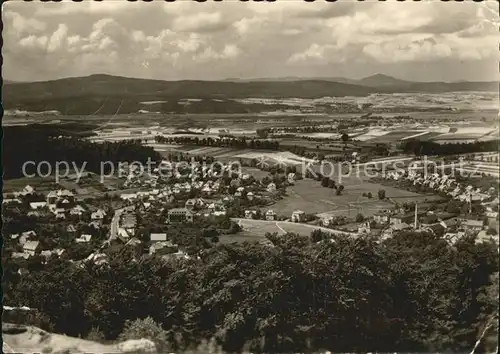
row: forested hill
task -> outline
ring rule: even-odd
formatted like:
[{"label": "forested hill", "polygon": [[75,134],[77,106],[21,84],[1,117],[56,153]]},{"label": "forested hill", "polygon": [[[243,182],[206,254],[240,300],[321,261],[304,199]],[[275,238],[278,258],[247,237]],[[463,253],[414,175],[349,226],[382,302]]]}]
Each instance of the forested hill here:
[{"label": "forested hill", "polygon": [[[251,352],[256,353],[318,353],[326,349],[336,352],[470,352],[488,322],[494,324],[484,336],[475,353],[493,352],[497,344],[494,318],[498,311],[498,255],[496,243],[476,244],[472,238],[462,239],[452,246],[439,236],[424,233],[405,232],[382,242],[336,238],[330,243],[289,234],[283,236],[267,235],[274,247],[255,244],[221,245],[205,250],[200,257],[166,262],[155,258],[142,258],[137,262],[133,261],[134,251],[122,252],[110,257],[109,266],[98,267],[91,265],[79,267],[66,260],[52,260],[42,267],[34,256],[28,260],[30,272],[20,277],[10,257],[4,260],[4,302],[10,306],[26,306],[38,309],[39,315],[23,322],[51,331],[88,339],[92,333],[106,340],[138,339],[148,335],[161,349],[160,353],[175,352],[180,353],[205,339],[213,339],[227,353]],[[4,318],[4,322],[14,322],[13,318]]]},{"label": "forested hill", "polygon": [[17,109],[31,111],[56,110],[66,114],[90,114],[109,103],[115,112],[117,107],[121,107],[120,113],[135,112],[140,108],[140,102],[168,100],[174,101],[184,98],[226,99],[255,97],[274,98],[306,98],[356,96],[365,96],[375,93],[428,92],[475,91],[498,91],[498,82],[466,82],[448,83],[440,82],[420,83],[404,81],[383,75],[376,75],[360,80],[334,79],[307,79],[264,81],[166,81],[120,77],[100,74],[84,77],[68,78],[50,81],[29,83],[14,83],[4,82],[4,109]]},{"label": "forested hill", "polygon": [[33,125],[4,127],[3,176],[6,179],[18,178],[23,177],[23,165],[28,161],[32,161],[37,164],[43,161],[48,162],[52,167],[53,172],[57,162],[64,161],[82,166],[85,162],[86,171],[100,173],[101,163],[105,161],[116,163],[123,161],[139,161],[145,163],[150,159],[154,161],[160,160],[161,156],[153,148],[145,146],[136,141],[105,142],[101,144],[95,143],[82,139],[82,134],[77,132],[83,127],[87,129],[92,127],[73,124],[60,125],[34,124]]}]

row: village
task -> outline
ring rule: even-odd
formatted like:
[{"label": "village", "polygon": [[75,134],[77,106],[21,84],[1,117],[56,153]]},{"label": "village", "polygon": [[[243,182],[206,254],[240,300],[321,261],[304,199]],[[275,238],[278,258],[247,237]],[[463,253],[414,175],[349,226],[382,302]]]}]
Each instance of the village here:
[{"label": "village", "polygon": [[[335,234],[347,237],[375,237],[382,240],[404,231],[429,232],[438,235],[452,243],[463,237],[474,236],[477,242],[492,240],[498,241],[498,191],[495,187],[475,188],[470,184],[459,182],[447,174],[427,173],[418,161],[405,159],[405,167],[395,170],[389,167],[395,159],[386,159],[384,164],[389,166],[384,174],[377,178],[377,185],[400,190],[425,190],[426,195],[434,194],[437,199],[425,202],[421,201],[401,200],[386,194],[385,188],[356,197],[359,205],[366,203],[386,203],[370,215],[337,213],[318,213],[297,208],[288,214],[275,207],[288,200],[289,191],[296,184],[305,183],[318,184],[314,179],[307,177],[295,168],[276,168],[259,180],[248,173],[233,171],[233,165],[223,163],[212,169],[201,163],[194,163],[191,168],[167,174],[157,169],[145,176],[133,164],[123,167],[123,193],[105,194],[100,197],[83,199],[70,190],[61,188],[39,194],[34,187],[27,185],[20,191],[4,195],[3,205],[8,228],[4,231],[6,248],[12,250],[12,259],[25,261],[39,257],[43,265],[51,257],[65,257],[78,264],[106,264],[108,253],[131,249],[139,257],[188,258],[197,255],[196,251],[220,242],[228,243],[252,240],[271,245],[265,234],[279,234],[296,233],[307,237],[317,229],[326,235]],[[195,245],[180,236],[188,229],[203,234],[203,242]],[[351,189],[333,183],[334,192],[332,201]],[[10,215],[28,221],[9,228]],[[385,161],[377,160],[375,166],[381,166]],[[27,267],[20,267],[20,272],[26,271]],[[365,185],[371,182],[361,181]]]}]

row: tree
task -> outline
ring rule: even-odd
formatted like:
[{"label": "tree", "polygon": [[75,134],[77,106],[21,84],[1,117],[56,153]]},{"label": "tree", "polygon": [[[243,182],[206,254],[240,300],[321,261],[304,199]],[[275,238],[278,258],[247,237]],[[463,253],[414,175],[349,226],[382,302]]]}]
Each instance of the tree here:
[{"label": "tree", "polygon": [[355,221],[359,223],[364,221],[364,216],[360,213],[359,212],[356,216]]},{"label": "tree", "polygon": [[378,192],[378,197],[380,200],[384,200],[386,197],[386,193],[384,189],[380,189]]},{"label": "tree", "polygon": [[368,198],[371,199],[373,197],[371,192],[368,192],[367,195]]},{"label": "tree", "polygon": [[447,203],[446,207],[446,211],[453,214],[459,214],[461,211],[462,206],[460,202],[457,200],[451,200]]},{"label": "tree", "polygon": [[497,229],[493,227],[489,227],[487,231],[487,235],[492,235],[494,236],[498,234],[497,230],[495,230]]},{"label": "tree", "polygon": [[256,130],[256,133],[259,138],[261,138],[266,139],[268,136],[268,129],[260,128]]},{"label": "tree", "polygon": [[133,321],[127,320],[124,327],[122,332],[119,336],[119,341],[124,341],[134,339],[148,339],[154,342],[158,351],[164,351],[169,350],[168,336],[166,331],[158,324],[154,321],[152,317],[147,317],[143,319],[138,319]]}]

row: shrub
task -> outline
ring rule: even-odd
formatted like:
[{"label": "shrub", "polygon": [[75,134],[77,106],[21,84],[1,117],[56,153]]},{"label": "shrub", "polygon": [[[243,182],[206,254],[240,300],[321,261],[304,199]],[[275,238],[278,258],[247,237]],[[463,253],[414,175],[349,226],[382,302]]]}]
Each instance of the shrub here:
[{"label": "shrub", "polygon": [[105,339],[104,333],[100,331],[99,328],[92,327],[89,333],[87,334],[86,339],[91,341],[100,342],[104,341]]},{"label": "shrub", "polygon": [[359,213],[359,214],[356,215],[355,221],[358,222],[362,222],[364,221],[364,217],[363,215]]},{"label": "shrub", "polygon": [[490,235],[497,235],[497,230],[495,228],[491,227],[489,229],[488,227],[487,234]]},{"label": "shrub", "polygon": [[148,339],[154,342],[159,352],[163,352],[169,350],[169,346],[167,332],[158,324],[154,321],[152,317],[148,317],[144,319],[137,319],[133,321],[128,320],[126,321],[122,332],[118,338],[120,341],[124,341],[134,339]]},{"label": "shrub", "polygon": [[385,190],[382,189],[378,191],[378,196],[380,200],[384,200],[386,198],[386,194]]}]

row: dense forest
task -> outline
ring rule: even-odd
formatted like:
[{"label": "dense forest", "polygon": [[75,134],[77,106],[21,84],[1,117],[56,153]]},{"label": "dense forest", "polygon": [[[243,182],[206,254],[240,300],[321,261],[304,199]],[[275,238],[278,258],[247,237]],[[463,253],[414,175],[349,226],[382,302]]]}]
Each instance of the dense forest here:
[{"label": "dense forest", "polygon": [[[3,162],[4,178],[9,179],[23,177],[23,165],[30,160],[36,163],[45,161],[51,165],[53,172],[56,162],[68,162],[71,166],[73,162],[79,167],[86,163],[85,169],[90,172],[101,173],[101,162],[109,161],[115,164],[124,161],[130,162],[135,161],[146,163],[149,157],[152,161],[161,160],[161,156],[152,148],[141,145],[139,141],[134,140],[117,142],[106,142],[99,144],[82,139],[86,135],[79,132],[88,130],[88,126],[83,127],[79,125],[58,125],[32,124],[34,125],[4,127],[3,147]],[[48,167],[41,172],[45,174]],[[26,171],[31,174],[35,171]]]},{"label": "dense forest", "polygon": [[441,144],[430,141],[422,141],[415,139],[410,139],[401,144],[401,149],[406,153],[414,154],[418,156],[422,156],[427,155],[427,156],[440,155],[454,155],[480,152],[497,151],[499,148],[499,140],[479,142],[469,143],[455,143]]},{"label": "dense forest", "polygon": [[[20,277],[13,262],[4,254],[4,302],[10,306],[22,305],[35,308],[39,311],[28,319],[30,323],[49,330],[85,337],[97,332],[108,341],[119,338],[128,320],[150,318],[161,327],[162,335],[155,334],[153,339],[172,352],[198,345],[202,338],[213,339],[226,351],[238,352],[244,349],[256,352],[313,352],[321,349],[339,352],[403,352],[470,351],[488,323],[494,325],[498,307],[498,281],[492,279],[498,271],[498,253],[496,245],[488,243],[476,244],[473,239],[462,239],[452,246],[439,237],[424,233],[404,232],[381,243],[366,239],[336,239],[332,242],[317,241],[322,237],[306,238],[291,234],[283,236],[267,235],[274,247],[256,244],[228,245],[215,246],[188,260],[163,261],[149,257],[133,262],[131,253],[123,252],[111,257],[109,266],[94,266],[78,267],[62,260],[52,260],[45,266],[40,266],[35,259],[29,260],[31,272]],[[477,351],[494,350],[496,344],[483,339]]]}]

